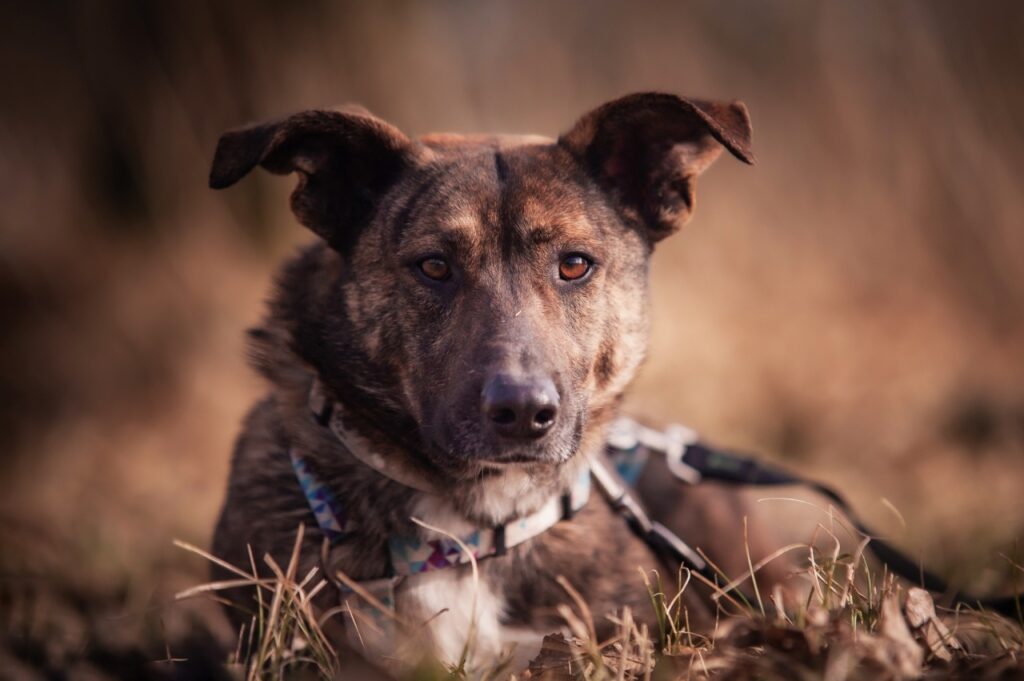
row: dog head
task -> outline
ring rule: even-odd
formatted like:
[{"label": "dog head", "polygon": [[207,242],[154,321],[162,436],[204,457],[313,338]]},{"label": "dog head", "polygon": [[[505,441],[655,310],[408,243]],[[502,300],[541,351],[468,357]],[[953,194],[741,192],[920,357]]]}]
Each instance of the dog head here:
[{"label": "dog head", "polygon": [[228,187],[258,165],[274,173],[296,173],[300,180],[291,197],[292,211],[327,244],[292,267],[292,273],[317,269],[315,285],[294,275],[277,313],[290,321],[293,348],[316,369],[347,405],[386,420],[393,435],[404,439],[436,469],[457,477],[507,463],[562,464],[589,442],[597,442],[642,358],[646,344],[648,261],[653,245],[679,228],[693,213],[695,179],[725,149],[751,163],[749,116],[741,103],[717,103],[650,93],[623,97],[586,114],[559,139],[433,135],[414,140],[361,109],[304,112],[282,120],[226,133],[218,145],[210,180],[214,188]]}]

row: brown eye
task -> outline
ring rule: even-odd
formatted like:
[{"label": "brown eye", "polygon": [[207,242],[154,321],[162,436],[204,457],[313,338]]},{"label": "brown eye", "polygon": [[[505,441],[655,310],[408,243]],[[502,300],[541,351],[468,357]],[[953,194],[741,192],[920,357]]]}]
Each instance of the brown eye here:
[{"label": "brown eye", "polygon": [[435,257],[429,257],[419,262],[419,268],[423,274],[431,280],[440,281],[445,281],[450,277],[451,273],[450,267],[444,259]]},{"label": "brown eye", "polygon": [[589,273],[592,266],[592,262],[584,256],[579,254],[571,254],[562,258],[559,265],[559,270],[560,278],[564,280],[571,281],[580,279]]}]

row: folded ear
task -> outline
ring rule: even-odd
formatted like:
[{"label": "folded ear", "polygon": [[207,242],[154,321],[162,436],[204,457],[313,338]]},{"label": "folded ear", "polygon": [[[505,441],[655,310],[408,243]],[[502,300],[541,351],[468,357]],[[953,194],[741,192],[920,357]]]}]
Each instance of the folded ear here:
[{"label": "folded ear", "polygon": [[646,229],[652,242],[668,236],[688,220],[694,208],[695,178],[718,157],[724,147],[743,162],[753,164],[750,121],[745,107],[741,102],[723,103],[684,98],[662,93],[640,93],[614,100],[583,116],[572,129],[560,138],[559,143],[573,154],[612,197],[626,219]]},{"label": "folded ear", "polygon": [[258,165],[276,174],[298,173],[299,181],[291,196],[291,207],[300,222],[325,239],[332,247],[341,250],[354,239],[359,227],[370,217],[379,199],[414,158],[414,145],[400,131],[362,109],[355,107],[337,111],[314,110],[296,114],[281,120],[230,131],[220,137],[213,160],[209,182],[212,189],[228,188]]}]

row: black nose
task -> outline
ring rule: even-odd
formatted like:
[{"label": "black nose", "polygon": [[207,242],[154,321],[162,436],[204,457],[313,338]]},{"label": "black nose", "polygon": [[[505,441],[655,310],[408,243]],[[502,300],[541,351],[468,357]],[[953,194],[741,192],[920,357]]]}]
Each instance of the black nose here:
[{"label": "black nose", "polygon": [[559,395],[551,379],[545,377],[513,378],[507,375],[499,374],[488,381],[482,392],[482,407],[485,418],[496,432],[504,437],[527,438],[539,438],[548,432],[555,423],[559,405]]}]

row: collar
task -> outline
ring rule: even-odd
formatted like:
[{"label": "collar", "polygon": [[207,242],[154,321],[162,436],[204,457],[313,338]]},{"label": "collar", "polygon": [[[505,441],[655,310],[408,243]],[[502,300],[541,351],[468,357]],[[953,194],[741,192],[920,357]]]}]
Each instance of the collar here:
[{"label": "collar", "polygon": [[[388,541],[392,570],[395,575],[410,575],[457,566],[470,562],[471,558],[459,545],[459,541],[468,548],[476,560],[504,554],[508,549],[543,533],[560,521],[569,519],[588,502],[590,491],[590,470],[585,467],[572,486],[561,495],[553,496],[537,511],[500,525],[478,527],[457,538],[424,539],[417,536],[391,536]],[[331,431],[346,450],[361,462],[385,476],[405,486],[430,494],[440,494],[430,479],[409,460],[390,460],[371,450],[365,439],[343,426],[341,406],[330,399],[320,380],[315,378],[310,391],[309,407],[317,422]],[[346,514],[344,504],[317,474],[311,462],[293,447],[289,452],[291,463],[318,525],[330,543],[338,543],[357,527],[357,521]]]},{"label": "collar", "polygon": [[375,470],[382,475],[407,487],[432,494],[440,494],[435,482],[423,468],[409,456],[400,454],[386,458],[375,452],[365,438],[345,426],[343,420],[344,414],[339,404],[331,400],[324,385],[318,378],[313,378],[308,399],[309,408],[317,423],[329,429],[348,452],[365,465]]}]

